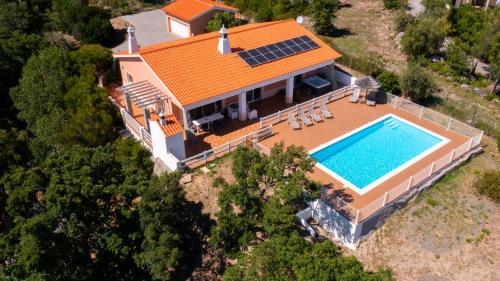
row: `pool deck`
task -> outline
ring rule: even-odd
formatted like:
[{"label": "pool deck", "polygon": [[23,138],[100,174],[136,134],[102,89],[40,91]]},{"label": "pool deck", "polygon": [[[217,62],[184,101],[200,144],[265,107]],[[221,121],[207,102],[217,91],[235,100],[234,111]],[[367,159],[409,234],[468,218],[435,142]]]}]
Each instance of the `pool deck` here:
[{"label": "pool deck", "polygon": [[[381,104],[371,107],[361,103],[350,103],[347,97],[331,103],[328,106],[334,117],[308,127],[303,126],[298,130],[292,130],[286,121],[272,126],[274,135],[262,141],[261,144],[268,148],[281,141],[287,146],[294,144],[302,146],[308,151],[332,140],[387,114],[391,113],[425,128],[450,140],[451,141],[390,178],[366,193],[361,195],[349,188],[344,188],[342,183],[316,167],[310,175],[312,179],[330,187],[327,192],[341,194],[343,200],[347,202],[356,209],[361,209],[378,199],[390,190],[435,161],[449,153],[454,149],[470,140],[466,137],[458,134],[431,122],[423,120],[400,109],[395,108],[390,104]],[[391,145],[389,139],[387,145]]]}]

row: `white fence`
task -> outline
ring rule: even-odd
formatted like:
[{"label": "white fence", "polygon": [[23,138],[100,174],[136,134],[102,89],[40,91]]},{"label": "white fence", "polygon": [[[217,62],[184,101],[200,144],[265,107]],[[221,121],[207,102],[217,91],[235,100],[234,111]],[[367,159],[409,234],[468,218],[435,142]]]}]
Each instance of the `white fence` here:
[{"label": "white fence", "polygon": [[120,112],[122,116],[122,118],[126,127],[131,133],[134,137],[136,139],[143,143],[145,147],[152,151],[152,142],[151,135],[123,108],[120,108]]},{"label": "white fence", "polygon": [[205,164],[209,161],[213,160],[226,154],[237,148],[238,146],[243,145],[251,145],[255,148],[266,148],[258,144],[257,142],[271,135],[272,133],[272,126],[268,126],[260,129],[242,137],[230,141],[226,143],[193,156],[180,161],[180,167],[190,167],[192,168],[200,165]]},{"label": "white fence", "polygon": [[353,86],[349,85],[318,97],[312,99],[303,103],[301,103],[283,110],[281,110],[273,114],[268,115],[260,119],[260,128],[263,128],[269,126],[288,120],[288,114],[296,115],[299,110],[308,110],[309,106],[317,107],[322,104],[326,104],[335,101],[344,97],[352,94],[352,87]]},{"label": "white fence", "polygon": [[388,93],[381,97],[376,98],[380,101],[389,103],[395,107],[410,113],[416,116],[420,119],[424,119],[441,126],[447,129],[468,137],[467,141],[439,159],[415,173],[369,204],[360,209],[355,208],[350,204],[339,197],[329,198],[326,200],[331,206],[339,211],[356,223],[360,222],[367,218],[391,202],[399,198],[413,188],[418,187],[425,183],[433,175],[440,172],[472,149],[479,145],[483,134],[483,131],[447,116],[429,109],[397,96]]}]

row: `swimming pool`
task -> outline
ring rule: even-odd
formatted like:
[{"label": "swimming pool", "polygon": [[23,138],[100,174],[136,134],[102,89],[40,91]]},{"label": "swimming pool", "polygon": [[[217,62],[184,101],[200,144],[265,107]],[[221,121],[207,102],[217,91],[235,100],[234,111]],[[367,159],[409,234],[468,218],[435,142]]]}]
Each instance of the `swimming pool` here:
[{"label": "swimming pool", "polygon": [[325,172],[360,194],[365,193],[397,173],[406,168],[450,141],[443,137],[393,114],[388,114],[308,152],[317,162],[317,166]]}]

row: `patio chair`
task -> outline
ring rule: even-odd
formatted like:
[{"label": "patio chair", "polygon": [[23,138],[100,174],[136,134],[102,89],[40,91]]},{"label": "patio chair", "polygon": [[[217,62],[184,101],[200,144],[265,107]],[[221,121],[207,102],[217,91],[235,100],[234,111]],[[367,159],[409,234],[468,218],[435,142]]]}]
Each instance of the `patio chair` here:
[{"label": "patio chair", "polygon": [[308,110],[309,115],[315,122],[319,122],[323,121],[323,119],[319,114],[314,111],[314,107],[313,105],[309,105]]},{"label": "patio chair", "polygon": [[295,130],[300,129],[301,126],[300,125],[295,118],[290,112],[288,115],[288,122],[292,129]]},{"label": "patio chair", "polygon": [[375,106],[376,104],[376,92],[370,92],[370,93],[367,98],[366,104],[370,106]]},{"label": "patio chair", "polygon": [[300,109],[299,111],[298,109],[298,116],[300,120],[305,124],[303,125],[309,126],[313,125],[313,123],[306,115],[304,111],[305,110]]},{"label": "patio chair", "polygon": [[333,118],[333,114],[329,111],[326,105],[326,104],[322,103],[324,104],[321,104],[320,108],[320,112],[321,112],[324,118]]},{"label": "patio chair", "polygon": [[350,102],[355,103],[357,103],[359,100],[360,92],[360,88],[356,87],[355,87],[353,91],[353,93],[350,97]]}]

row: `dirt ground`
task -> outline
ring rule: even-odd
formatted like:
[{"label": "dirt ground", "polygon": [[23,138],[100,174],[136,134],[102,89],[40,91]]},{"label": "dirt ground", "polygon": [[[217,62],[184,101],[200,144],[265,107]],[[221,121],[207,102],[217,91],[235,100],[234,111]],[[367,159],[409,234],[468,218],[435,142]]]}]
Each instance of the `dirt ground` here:
[{"label": "dirt ground", "polygon": [[488,169],[500,169],[500,155],[496,149],[496,145],[490,140],[485,140],[488,144],[484,153],[452,172],[422,195],[416,201],[389,218],[382,228],[374,232],[367,240],[362,242],[357,250],[349,253],[358,257],[367,269],[374,270],[386,266],[392,269],[397,280],[442,281],[460,280],[469,281],[477,280],[488,281],[500,280],[500,206],[478,195],[473,184],[478,175]]},{"label": "dirt ground", "polygon": [[335,25],[339,32],[339,36],[332,38],[335,45],[344,50],[347,50],[355,55],[365,55],[367,51],[379,54],[386,62],[386,67],[395,71],[400,70],[406,63],[406,57],[404,53],[397,49],[395,38],[397,34],[395,27],[394,20],[398,14],[394,11],[384,10],[383,1],[379,0],[341,0],[341,8],[336,14]]},{"label": "dirt ground", "polygon": [[196,169],[191,173],[192,177],[192,181],[190,183],[182,184],[186,193],[186,198],[190,201],[198,203],[199,202],[203,204],[202,213],[209,214],[211,219],[216,219],[216,214],[219,210],[217,203],[217,196],[220,190],[219,188],[213,187],[213,181],[218,177],[222,177],[226,182],[231,183],[235,182],[234,176],[232,175],[231,168],[232,162],[230,157],[223,157],[225,158],[217,159],[207,166],[209,172],[205,174],[201,169]]}]

